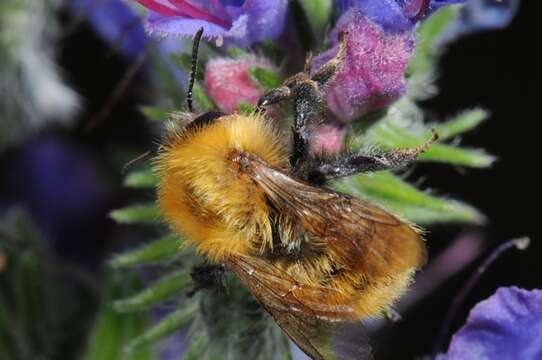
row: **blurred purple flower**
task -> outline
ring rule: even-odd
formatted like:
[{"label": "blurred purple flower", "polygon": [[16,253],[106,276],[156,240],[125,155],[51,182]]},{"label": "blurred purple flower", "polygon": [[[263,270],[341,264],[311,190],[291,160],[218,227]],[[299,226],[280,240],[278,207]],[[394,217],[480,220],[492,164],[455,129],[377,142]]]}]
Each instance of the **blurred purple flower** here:
[{"label": "blurred purple flower", "polygon": [[384,30],[398,32],[407,31],[411,29],[422,19],[428,16],[441,7],[452,4],[465,2],[465,0],[337,0],[337,6],[340,13],[345,13],[351,8],[355,7],[373,21],[382,26]]},{"label": "blurred purple flower", "polygon": [[155,33],[161,36],[192,36],[199,28],[204,27],[204,37],[211,39],[216,39],[219,45],[223,40],[228,43],[232,43],[238,46],[247,47],[256,42],[269,38],[273,39],[279,36],[282,32],[285,22],[288,0],[134,0],[149,9],[151,13],[146,22],[146,29],[151,33]]},{"label": "blurred purple flower", "polygon": [[31,139],[18,150],[14,152],[4,166],[8,170],[3,177],[6,194],[3,205],[7,208],[14,206],[22,206],[30,213],[44,235],[51,243],[59,255],[82,264],[96,265],[103,245],[104,234],[112,223],[106,216],[112,199],[109,185],[101,175],[95,158],[83,148],[71,143],[59,136],[48,135]]},{"label": "blurred purple flower", "polygon": [[404,94],[406,90],[405,70],[414,50],[414,27],[422,19],[444,5],[462,2],[462,0],[410,0],[343,0],[338,2],[339,10],[343,12],[332,34],[332,49],[315,58],[313,68],[317,68],[336,54],[338,46],[338,32],[347,32],[347,54],[342,67],[333,82],[326,87],[326,98],[329,108],[339,121],[350,122],[366,114],[390,105]]},{"label": "blurred purple flower", "polygon": [[439,39],[437,46],[441,46],[460,37],[471,33],[502,28],[506,27],[511,23],[517,12],[519,7],[519,0],[469,0],[461,10],[460,15],[449,24]]},{"label": "blurred purple flower", "polygon": [[121,0],[70,0],[69,5],[72,12],[89,22],[92,27],[103,39],[109,43],[125,56],[129,58],[137,56],[147,45],[149,41],[144,31],[142,24],[142,19],[128,6]]},{"label": "blurred purple flower", "polygon": [[449,347],[447,360],[468,360],[513,359],[542,359],[542,290],[534,290],[530,291],[514,287],[498,289],[494,295],[476,305],[472,310],[466,323],[454,336]]}]

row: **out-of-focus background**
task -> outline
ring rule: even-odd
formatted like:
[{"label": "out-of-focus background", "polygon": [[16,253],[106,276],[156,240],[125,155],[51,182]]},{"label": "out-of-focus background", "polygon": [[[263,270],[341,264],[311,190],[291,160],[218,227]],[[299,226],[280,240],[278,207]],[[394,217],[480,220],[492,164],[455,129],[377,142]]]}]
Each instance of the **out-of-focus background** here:
[{"label": "out-of-focus background", "polygon": [[[53,316],[35,315],[33,345],[61,349],[48,355],[47,359],[72,359],[80,356],[101,300],[102,280],[107,272],[105,261],[113,254],[142,242],[154,232],[145,227],[117,224],[108,216],[111,211],[128,203],[153,199],[153,191],[135,191],[123,186],[122,166],[130,159],[154,147],[160,136],[155,125],[141,114],[140,105],[155,101],[154,82],[146,65],[137,66],[138,59],[123,41],[128,37],[118,33],[118,44],[107,43],[95,30],[85,14],[76,14],[65,5],[51,13],[45,24],[30,23],[21,26],[18,34],[0,34],[18,41],[43,27],[36,39],[25,39],[31,43],[21,50],[19,62],[9,68],[0,48],[0,97],[5,98],[19,97],[20,107],[7,107],[8,101],[0,101],[0,216],[6,224],[24,211],[28,223],[9,223],[24,233],[37,232],[41,241],[37,257],[22,250],[17,256],[30,259],[7,277],[4,272],[14,260],[0,251],[0,300],[26,302],[30,311],[36,311],[31,303],[43,303],[43,310]],[[477,170],[427,164],[414,166],[412,178],[429,178],[431,187],[476,206],[488,217],[485,226],[443,225],[431,227],[427,236],[430,258],[438,256],[455,238],[477,238],[483,245],[482,256],[506,240],[527,234],[533,241],[527,252],[511,252],[502,258],[483,276],[454,318],[450,333],[463,324],[470,308],[502,286],[514,285],[526,288],[542,288],[542,246],[538,235],[540,186],[539,170],[542,87],[538,49],[540,6],[534,1],[523,1],[518,14],[511,25],[503,30],[471,35],[449,46],[440,61],[438,85],[442,91],[438,96],[421,104],[431,117],[442,118],[466,108],[480,106],[491,111],[491,118],[462,139],[462,144],[485,148],[499,159],[491,169]],[[384,336],[386,354],[392,359],[398,353],[404,360],[430,353],[452,300],[479,264],[481,256],[444,282],[438,289],[414,304],[410,312]],[[18,299],[15,295],[20,290],[18,276],[32,273],[33,266],[41,273],[32,290],[38,295],[51,277],[62,284],[53,298]],[[68,88],[52,89],[50,94],[34,95],[49,75],[46,69],[54,57]],[[55,36],[55,49],[39,49],[52,57],[32,62],[24,52],[31,52],[46,44],[49,36]],[[0,333],[17,331],[19,318],[3,314],[12,322],[0,324],[12,329],[0,329]],[[51,322],[59,333],[43,339],[38,330]],[[22,89],[14,87],[13,77],[31,74]],[[1,29],[8,32],[25,19],[8,19],[15,23]],[[0,243],[11,242],[9,234],[0,231]],[[54,35],[47,32],[54,22]],[[46,261],[50,255],[55,261]]]}]

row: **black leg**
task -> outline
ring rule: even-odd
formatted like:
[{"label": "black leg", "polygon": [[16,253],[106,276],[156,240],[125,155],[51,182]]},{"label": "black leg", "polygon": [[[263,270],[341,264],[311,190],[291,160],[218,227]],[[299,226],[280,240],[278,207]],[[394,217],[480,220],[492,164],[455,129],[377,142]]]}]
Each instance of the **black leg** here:
[{"label": "black leg", "polygon": [[187,296],[191,297],[198,291],[202,289],[225,289],[225,267],[222,265],[200,265],[198,266],[194,266],[190,274],[195,284],[193,289],[187,292]]},{"label": "black leg", "polygon": [[330,60],[320,68],[318,70],[311,78],[313,81],[317,82],[320,87],[324,85],[328,82],[332,80],[340,69],[346,55],[347,47],[346,37],[347,33],[341,32],[339,35],[339,45],[337,53],[334,58]]},{"label": "black leg", "polygon": [[293,99],[295,107],[295,122],[293,130],[293,151],[290,162],[294,168],[299,168],[308,157],[308,146],[310,137],[310,133],[307,128],[307,124],[315,125],[324,122],[327,114],[323,95],[321,88],[334,77],[340,68],[346,53],[346,44],[345,33],[340,33],[339,38],[340,42],[339,49],[335,57],[322,66],[311,78],[310,75],[310,58],[306,61],[304,72],[299,73],[285,80],[282,86],[272,90],[267,93],[259,100],[258,105],[259,108],[277,103],[287,99]]},{"label": "black leg", "polygon": [[317,159],[307,163],[300,171],[300,175],[309,181],[316,183],[323,183],[337,178],[344,177],[366,172],[395,169],[405,166],[411,163],[433,143],[438,139],[438,135],[434,131],[432,137],[419,147],[412,148],[400,149],[376,155],[352,154],[327,162]]}]

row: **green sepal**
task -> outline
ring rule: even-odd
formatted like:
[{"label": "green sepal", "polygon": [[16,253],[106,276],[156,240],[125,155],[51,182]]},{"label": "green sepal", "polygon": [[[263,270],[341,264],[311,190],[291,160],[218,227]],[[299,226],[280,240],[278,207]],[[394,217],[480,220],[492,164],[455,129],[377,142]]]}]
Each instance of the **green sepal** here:
[{"label": "green sepal", "polygon": [[115,311],[109,304],[112,298],[120,296],[127,291],[136,287],[139,283],[134,276],[114,276],[116,284],[111,285],[105,300],[98,310],[97,316],[94,324],[83,360],[151,360],[155,358],[152,350],[148,347],[141,347],[138,352],[126,353],[124,349],[131,339],[141,335],[150,324],[149,318],[149,314],[144,312],[125,314],[121,314]]},{"label": "green sepal", "polygon": [[336,182],[335,187],[340,191],[372,201],[376,204],[380,204],[391,211],[415,223],[422,224],[454,222],[461,222],[482,224],[485,220],[484,215],[474,208],[461,202],[437,197],[418,189],[390,172],[382,171],[369,174],[354,176]]},{"label": "green sepal", "polygon": [[183,303],[181,308],[169,314],[157,324],[152,327],[140,336],[131,341],[126,349],[127,352],[131,352],[136,350],[143,346],[154,343],[167,336],[187,326],[192,320],[196,314],[197,310],[197,304],[191,301],[184,304]]},{"label": "green sepal", "polygon": [[260,67],[249,67],[249,73],[254,80],[266,91],[273,89],[281,85],[281,81],[278,75],[272,70]]},{"label": "green sepal", "polygon": [[192,281],[189,273],[185,271],[179,271],[168,275],[160,279],[137,294],[125,299],[115,301],[113,304],[114,310],[121,312],[127,312],[147,309],[151,306],[161,302],[184,290],[188,284]]},{"label": "green sepal", "polygon": [[119,223],[125,224],[144,223],[154,223],[161,222],[161,213],[158,208],[154,203],[146,204],[134,205],[119,209],[111,211],[110,216],[112,219]]},{"label": "green sepal", "polygon": [[158,180],[157,176],[152,169],[148,168],[149,169],[136,170],[131,172],[125,177],[124,182],[124,186],[134,188],[152,188],[156,187]]},{"label": "green sepal", "polygon": [[180,247],[182,243],[182,239],[175,235],[168,235],[144,245],[134,250],[119,254],[115,256],[109,261],[109,265],[114,268],[125,268],[158,263],[174,259],[178,256]]},{"label": "green sepal", "polygon": [[447,140],[474,129],[489,117],[489,113],[482,109],[477,108],[470,110],[466,110],[450,119],[440,123],[435,124],[432,128],[439,134],[439,140]]},{"label": "green sepal", "polygon": [[[367,139],[382,147],[382,150],[391,150],[401,148],[407,148],[416,147],[422,144],[431,137],[431,130],[423,127],[407,129],[399,125],[388,119],[383,119],[369,129],[366,135]],[[478,168],[486,168],[492,165],[497,158],[480,149],[476,149],[462,148],[437,142],[431,145],[429,149],[419,156],[419,160],[447,163],[460,166],[464,166]],[[447,129],[446,124],[443,129],[445,133],[452,131],[451,126]]]},{"label": "green sepal", "polygon": [[139,108],[141,112],[147,119],[161,122],[169,120],[170,115],[171,111],[152,106],[142,106]]}]

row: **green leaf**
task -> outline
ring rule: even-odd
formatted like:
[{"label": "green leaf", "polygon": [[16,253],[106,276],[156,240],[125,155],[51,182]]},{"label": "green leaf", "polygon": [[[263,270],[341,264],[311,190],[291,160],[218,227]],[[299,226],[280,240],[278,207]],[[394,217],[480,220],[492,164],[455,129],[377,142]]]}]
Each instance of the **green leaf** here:
[{"label": "green leaf", "polygon": [[438,134],[440,140],[445,140],[450,139],[456,136],[474,129],[489,117],[489,113],[482,109],[473,109],[464,111],[456,116],[442,123],[435,124],[433,127]]},{"label": "green leaf", "polygon": [[161,214],[158,208],[155,204],[145,204],[143,205],[135,205],[115,210],[110,213],[110,217],[119,223],[128,224],[140,223],[141,222],[146,223],[161,222]]},{"label": "green leaf", "polygon": [[[369,129],[367,135],[373,141],[377,144],[382,145],[383,149],[390,150],[400,148],[406,148],[419,146],[425,141],[430,138],[430,130],[425,128],[411,129],[406,129],[396,124],[391,120],[386,119],[378,123]],[[485,168],[491,166],[496,159],[494,156],[488,154],[483,150],[461,148],[444,144],[434,143],[427,151],[420,155],[419,160],[440,162],[463,166],[479,168]],[[445,125],[444,133],[451,131],[451,127],[447,129]]]},{"label": "green leaf", "polygon": [[171,111],[161,109],[156,107],[150,106],[141,106],[140,109],[141,113],[148,119],[158,121],[166,121],[169,119]]},{"label": "green leaf", "polygon": [[329,25],[330,16],[333,12],[332,5],[333,7],[333,1],[329,0],[301,0],[300,2],[306,14],[315,35],[323,35]]},{"label": "green leaf", "polygon": [[481,213],[472,207],[460,202],[436,197],[421,191],[390,172],[379,172],[351,177],[337,182],[335,187],[341,191],[365,198],[379,204],[415,223],[423,224],[453,222],[482,223],[486,220]]},{"label": "green leaf", "polygon": [[110,286],[107,297],[99,309],[95,323],[91,332],[90,338],[84,358],[84,360],[152,360],[154,357],[150,348],[146,347],[141,347],[137,353],[127,353],[123,351],[129,341],[135,337],[140,336],[149,325],[149,318],[148,314],[142,313],[120,314],[112,309],[108,304],[111,298],[121,295],[124,292],[136,286],[138,282],[134,276],[120,276],[115,280],[116,284]]},{"label": "green leaf", "polygon": [[484,150],[480,149],[461,148],[453,146],[440,144],[433,144],[428,150],[419,156],[419,160],[447,163],[462,166],[477,168],[486,168],[491,166],[496,161],[496,157],[489,154]]},{"label": "green leaf", "polygon": [[138,170],[130,172],[124,179],[124,186],[135,188],[152,188],[156,187],[158,180],[153,170],[149,168],[149,169]]},{"label": "green leaf", "polygon": [[193,97],[200,106],[202,109],[209,110],[216,108],[216,107],[213,101],[209,98],[205,92],[204,88],[198,83],[194,83],[193,93]]},{"label": "green leaf", "polygon": [[227,51],[229,56],[233,58],[241,58],[251,54],[244,49],[237,47],[231,46],[233,47],[229,47]]},{"label": "green leaf", "polygon": [[168,298],[182,291],[192,281],[190,274],[185,271],[180,271],[175,273],[165,276],[135,295],[125,299],[115,301],[114,306],[115,310],[121,312],[126,312],[146,309],[152,305],[159,303]]},{"label": "green leaf", "polygon": [[168,315],[157,324],[146,331],[145,333],[131,341],[128,346],[127,351],[130,352],[134,351],[142,346],[154,343],[161,339],[186,326],[192,321],[197,312],[197,304],[193,302],[189,302],[183,305],[183,307]]},{"label": "green leaf", "polygon": [[407,73],[409,74],[422,75],[432,71],[435,65],[435,61],[436,55],[434,45],[439,36],[446,27],[458,14],[461,6],[446,6],[422,22],[418,29],[417,44],[414,54],[409,63]]},{"label": "green leaf", "polygon": [[190,340],[190,344],[188,349],[184,357],[184,360],[197,360],[201,359],[201,354],[204,352],[206,343],[205,338],[202,336],[192,336]]},{"label": "green leaf", "polygon": [[179,252],[179,248],[182,242],[182,239],[174,235],[169,235],[149,243],[137,249],[126,252],[115,256],[109,261],[109,265],[115,268],[135,267],[136,266],[155,263],[175,258]]},{"label": "green leaf", "polygon": [[249,103],[245,101],[241,101],[238,106],[239,111],[244,114],[248,115],[254,113],[254,107]]},{"label": "green leaf", "polygon": [[[190,74],[192,67],[192,57],[190,53],[183,53],[171,55],[172,60],[183,70],[188,74]],[[196,73],[196,80],[200,81],[203,80],[203,76],[204,72],[203,68],[202,61],[198,61]]]},{"label": "green leaf", "polygon": [[252,67],[249,69],[249,73],[256,82],[266,91],[273,89],[281,85],[281,81],[277,74],[272,70],[260,67]]}]

